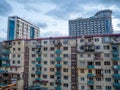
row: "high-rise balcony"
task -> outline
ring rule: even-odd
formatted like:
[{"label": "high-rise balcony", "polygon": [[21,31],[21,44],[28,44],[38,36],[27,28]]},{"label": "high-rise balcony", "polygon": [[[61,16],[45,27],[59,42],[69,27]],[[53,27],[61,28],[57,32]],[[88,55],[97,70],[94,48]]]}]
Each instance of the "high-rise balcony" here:
[{"label": "high-rise balcony", "polygon": [[56,54],[61,54],[62,51],[58,49],[58,50],[55,51]]},{"label": "high-rise balcony", "polygon": [[87,77],[94,77],[94,74],[90,73],[89,74],[88,72]]},{"label": "high-rise balcony", "polygon": [[41,57],[37,57],[36,60],[38,62],[39,62],[43,59]]},{"label": "high-rise balcony", "polygon": [[0,65],[2,66],[7,67],[11,65],[7,63],[5,64]]},{"label": "high-rise balcony", "polygon": [[117,69],[120,70],[120,65],[115,65],[114,64],[113,69]]},{"label": "high-rise balcony", "polygon": [[6,73],[8,71],[4,70],[0,70],[0,73]]},{"label": "high-rise balcony", "polygon": [[60,86],[56,86],[58,87],[55,87],[55,90],[62,90]]},{"label": "high-rise balcony", "polygon": [[41,81],[43,79],[39,78],[35,78],[36,81]]},{"label": "high-rise balcony", "polygon": [[56,64],[56,68],[61,68],[63,66],[60,64]]},{"label": "high-rise balcony", "polygon": [[114,79],[120,79],[120,74],[113,74]]},{"label": "high-rise balcony", "polygon": [[119,51],[118,50],[114,50],[113,49],[112,54],[117,55],[119,55]]},{"label": "high-rise balcony", "polygon": [[41,75],[43,73],[39,70],[37,70],[36,73],[37,75]]},{"label": "high-rise balcony", "polygon": [[114,82],[113,85],[115,88],[119,88],[118,90],[120,89],[120,81],[119,83]]},{"label": "high-rise balcony", "polygon": [[119,57],[113,57],[112,60],[115,61],[119,61],[120,59]]},{"label": "high-rise balcony", "polygon": [[56,74],[56,76],[61,76],[61,72],[59,71],[57,71]]},{"label": "high-rise balcony", "polygon": [[88,65],[87,68],[89,69],[93,69],[94,67],[94,65]]},{"label": "high-rise balcony", "polygon": [[43,66],[40,64],[36,64],[37,69],[38,68]]},{"label": "high-rise balcony", "polygon": [[56,57],[55,60],[57,61],[61,61],[63,59],[60,57]]},{"label": "high-rise balcony", "polygon": [[61,83],[61,79],[57,79],[56,82],[57,83]]},{"label": "high-rise balcony", "polygon": [[5,56],[6,57],[2,57],[1,60],[5,61],[9,60],[9,57]]},{"label": "high-rise balcony", "polygon": [[3,54],[10,54],[10,50],[6,50],[1,53]]},{"label": "high-rise balcony", "polygon": [[42,45],[36,45],[36,48],[41,48]]},{"label": "high-rise balcony", "polygon": [[86,83],[89,85],[94,85],[94,82],[95,81],[91,80]]},{"label": "high-rise balcony", "polygon": [[41,54],[41,51],[39,50],[35,52],[37,53],[35,54]]}]

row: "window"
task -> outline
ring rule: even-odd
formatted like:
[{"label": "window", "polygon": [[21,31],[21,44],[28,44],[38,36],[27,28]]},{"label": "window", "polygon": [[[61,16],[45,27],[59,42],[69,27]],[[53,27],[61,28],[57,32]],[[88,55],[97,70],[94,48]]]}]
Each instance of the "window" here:
[{"label": "window", "polygon": [[43,51],[47,51],[48,48],[46,47],[42,48],[45,50]]},{"label": "window", "polygon": [[32,61],[32,64],[35,64],[35,61]]},{"label": "window", "polygon": [[100,49],[100,46],[95,46],[95,49]]},{"label": "window", "polygon": [[110,38],[108,37],[103,37],[103,41],[104,43],[108,43],[110,40]]},{"label": "window", "polygon": [[68,83],[64,83],[63,85],[64,87],[68,87]]},{"label": "window", "polygon": [[32,68],[33,72],[35,69],[33,66]]},{"label": "window", "polygon": [[50,82],[50,86],[54,86],[54,82]]},{"label": "window", "polygon": [[68,55],[69,54],[63,54],[64,59],[66,57],[67,59]]},{"label": "window", "polygon": [[110,53],[104,53],[104,57],[109,58],[110,57]]},{"label": "window", "polygon": [[88,70],[88,73],[92,73],[92,70]]},{"label": "window", "polygon": [[18,45],[20,45],[20,42],[18,42]]},{"label": "window", "polygon": [[15,57],[15,54],[13,54],[13,57]]},{"label": "window", "polygon": [[13,64],[15,64],[15,61],[13,61]]},{"label": "window", "polygon": [[80,39],[80,42],[84,42],[84,39]]},{"label": "window", "polygon": [[80,73],[84,73],[84,69],[79,70],[82,72]]},{"label": "window", "polygon": [[[111,87],[112,86],[105,86],[105,90],[112,90]],[[116,90],[117,90],[117,89],[116,88]]]},{"label": "window", "polygon": [[80,57],[83,57],[83,54],[80,54]]},{"label": "window", "polygon": [[105,78],[105,81],[110,82],[111,82],[111,78]]},{"label": "window", "polygon": [[18,61],[18,64],[20,64],[20,61]]},{"label": "window", "polygon": [[85,78],[83,77],[80,78],[81,81],[85,81]]},{"label": "window", "polygon": [[68,72],[68,68],[64,68],[63,71],[64,72]]},{"label": "window", "polygon": [[47,78],[47,75],[43,75],[43,78]]},{"label": "window", "polygon": [[64,65],[68,65],[68,61],[64,61],[64,63],[63,61]]},{"label": "window", "polygon": [[44,68],[44,71],[47,71],[47,68]]},{"label": "window", "polygon": [[107,45],[105,45],[104,48],[104,50],[109,50],[110,47]]},{"label": "window", "polygon": [[18,52],[19,51],[22,49],[18,48]]},{"label": "window", "polygon": [[32,48],[32,51],[35,51],[35,48]]},{"label": "window", "polygon": [[110,69],[106,69],[105,72],[105,74],[110,74],[111,72],[111,70]]},{"label": "window", "polygon": [[97,90],[102,90],[102,86],[98,85],[96,87]]},{"label": "window", "polygon": [[99,38],[95,38],[95,42],[99,42]]},{"label": "window", "polygon": [[110,65],[110,61],[106,61],[105,60],[104,65]]},{"label": "window", "polygon": [[50,57],[53,58],[55,57],[54,54],[50,54]]},{"label": "window", "polygon": [[47,54],[43,54],[44,57],[47,57]]},{"label": "window", "polygon": [[47,64],[47,61],[44,61],[44,64]]},{"label": "window", "polygon": [[50,50],[53,51],[54,51],[54,47],[51,47]]},{"label": "window", "polygon": [[63,50],[68,50],[68,47],[63,47]]},{"label": "window", "polygon": [[54,68],[50,68],[50,72],[54,72]]},{"label": "window", "polygon": [[15,51],[15,48],[13,48],[13,51]]},{"label": "window", "polygon": [[95,62],[95,65],[101,65],[101,62]]},{"label": "window", "polygon": [[66,80],[68,80],[68,76],[66,76],[62,77]]},{"label": "window", "polygon": [[85,89],[84,85],[83,87],[82,85],[81,88],[82,90]]},{"label": "window", "polygon": [[19,59],[20,55],[20,54],[18,54],[17,56]]},{"label": "window", "polygon": [[101,81],[101,78],[97,77],[96,80],[97,81]]},{"label": "window", "polygon": [[45,44],[47,44],[47,41],[42,42]]},{"label": "window", "polygon": [[54,65],[56,63],[54,61],[50,61],[50,65]]},{"label": "window", "polygon": [[54,75],[50,75],[50,79],[54,79]]},{"label": "window", "polygon": [[31,77],[35,77],[35,74],[31,74]]},{"label": "window", "polygon": [[37,55],[33,54],[32,53],[32,57],[35,57]]},{"label": "window", "polygon": [[87,54],[88,57],[91,57],[91,54]]}]

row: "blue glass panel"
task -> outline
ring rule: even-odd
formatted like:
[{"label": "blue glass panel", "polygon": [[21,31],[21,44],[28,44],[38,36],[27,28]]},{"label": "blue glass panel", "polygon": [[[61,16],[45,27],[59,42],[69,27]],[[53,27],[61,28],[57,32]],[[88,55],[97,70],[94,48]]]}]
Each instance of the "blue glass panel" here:
[{"label": "blue glass panel", "polygon": [[30,27],[30,38],[34,38],[34,28],[32,27]]}]

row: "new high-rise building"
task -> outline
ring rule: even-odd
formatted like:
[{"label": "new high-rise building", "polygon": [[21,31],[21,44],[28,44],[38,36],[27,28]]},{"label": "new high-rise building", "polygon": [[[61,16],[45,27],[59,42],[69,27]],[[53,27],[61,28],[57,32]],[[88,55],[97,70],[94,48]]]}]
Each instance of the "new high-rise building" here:
[{"label": "new high-rise building", "polygon": [[10,18],[9,16],[8,23],[8,27],[7,36],[7,40],[22,39],[23,39],[38,38],[40,33],[39,27],[36,26],[21,18],[16,16],[11,16]]},{"label": "new high-rise building", "polygon": [[112,16],[111,18],[112,11],[110,10],[104,10],[97,12],[93,17],[87,18],[78,18],[74,20],[69,20],[69,36],[80,36],[89,35],[104,34],[109,34],[113,33],[112,24],[112,18],[111,20]]},{"label": "new high-rise building", "polygon": [[[5,41],[3,43],[3,50],[1,59],[2,61],[0,68],[0,85],[1,87],[10,84],[14,85],[13,84],[15,85],[10,87],[13,88],[8,90],[120,90],[120,34],[113,34],[107,35],[109,34],[105,35],[95,35],[79,37],[56,37],[48,38],[30,39],[24,40],[24,39]],[[8,89],[4,89],[2,90],[6,90]]]}]

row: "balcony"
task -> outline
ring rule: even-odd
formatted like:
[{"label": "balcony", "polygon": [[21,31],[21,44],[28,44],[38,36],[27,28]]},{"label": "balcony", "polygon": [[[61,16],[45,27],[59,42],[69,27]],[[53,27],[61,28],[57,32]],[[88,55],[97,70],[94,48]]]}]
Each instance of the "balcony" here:
[{"label": "balcony", "polygon": [[61,83],[61,79],[57,79],[56,82],[57,83],[61,84],[59,83]]},{"label": "balcony", "polygon": [[43,73],[39,70],[37,70],[36,73],[37,75],[41,75]]},{"label": "balcony", "polygon": [[120,79],[120,74],[113,74],[114,79]]},{"label": "balcony", "polygon": [[[4,83],[0,83],[0,87],[6,86],[8,85]],[[2,90],[1,88],[0,90]]]},{"label": "balcony", "polygon": [[10,64],[3,64],[0,66],[6,67],[10,66]]},{"label": "balcony", "polygon": [[88,65],[87,68],[89,69],[93,69],[94,67],[94,65]]},{"label": "balcony", "polygon": [[36,48],[41,48],[42,45],[36,45]]},{"label": "balcony", "polygon": [[94,57],[94,60],[103,60],[103,58],[101,57]]},{"label": "balcony", "polygon": [[6,73],[8,71],[4,70],[0,70],[0,73]]},{"label": "balcony", "polygon": [[55,60],[57,61],[61,61],[62,60],[61,57],[56,57]]},{"label": "balcony", "polygon": [[35,54],[41,54],[41,51],[39,50],[35,52],[37,53]]},{"label": "balcony", "polygon": [[40,64],[36,64],[37,69],[38,68],[43,66]]},{"label": "balcony", "polygon": [[112,54],[117,55],[119,55],[119,51],[118,50],[114,50],[113,49]]},{"label": "balcony", "polygon": [[118,83],[114,82],[113,85],[115,88],[120,88],[120,83]]},{"label": "balcony", "polygon": [[43,79],[39,78],[35,78],[36,81],[41,81]]},{"label": "balcony", "polygon": [[1,53],[3,54],[10,54],[10,50],[6,50]]},{"label": "balcony", "polygon": [[9,60],[9,57],[2,57],[1,60],[5,61]]},{"label": "balcony", "polygon": [[120,59],[119,57],[113,57],[112,60],[115,61],[119,61]]},{"label": "balcony", "polygon": [[94,77],[94,74],[90,73],[89,74],[88,72],[87,77]]},{"label": "balcony", "polygon": [[60,64],[56,64],[56,68],[61,68],[63,66]]},{"label": "balcony", "polygon": [[58,50],[55,51],[56,54],[61,54],[62,51],[58,49]]},{"label": "balcony", "polygon": [[39,62],[43,59],[41,57],[37,57],[36,60],[38,62]]},{"label": "balcony", "polygon": [[55,87],[55,90],[62,90],[60,86],[56,86],[58,87]]},{"label": "balcony", "polygon": [[61,72],[59,71],[57,71],[56,74],[56,76],[61,76]]},{"label": "balcony", "polygon": [[120,70],[120,65],[115,65],[114,64],[113,69],[117,69]]},{"label": "balcony", "polygon": [[94,82],[95,81],[91,80],[86,83],[89,85],[94,85]]}]

